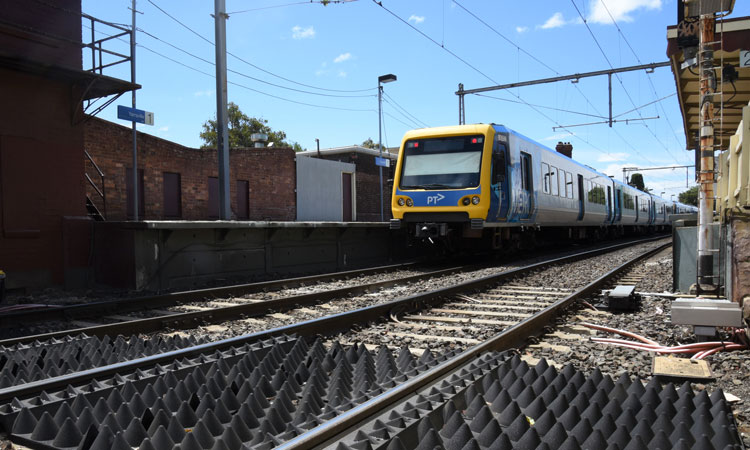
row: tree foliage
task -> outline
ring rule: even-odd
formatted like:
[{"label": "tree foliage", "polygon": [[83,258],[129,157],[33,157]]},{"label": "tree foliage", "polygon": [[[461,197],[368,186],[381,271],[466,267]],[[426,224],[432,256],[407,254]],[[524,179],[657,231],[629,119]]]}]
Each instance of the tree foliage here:
[{"label": "tree foliage", "polygon": [[373,142],[372,138],[368,138],[367,140],[363,141],[363,143],[361,145],[362,147],[372,149],[377,149],[377,144]]},{"label": "tree foliage", "polygon": [[[268,120],[250,117],[243,113],[237,104],[230,102],[228,105],[228,112],[227,116],[228,122],[229,148],[249,148],[255,146],[251,139],[251,135],[255,133],[263,133],[268,135],[268,139],[267,143],[272,143],[277,147],[293,148],[296,151],[301,151],[302,147],[297,143],[290,144],[285,141],[287,134],[283,131],[274,131],[267,124]],[[217,145],[217,121],[208,119],[203,125],[203,130],[199,135],[204,142],[201,148],[215,148]]]},{"label": "tree foliage", "polygon": [[629,185],[641,191],[646,192],[647,192],[642,174],[638,173],[633,173],[630,178]]},{"label": "tree foliage", "polygon": [[678,195],[678,201],[685,204],[689,205],[698,206],[699,188],[698,186],[695,186],[683,192]]}]

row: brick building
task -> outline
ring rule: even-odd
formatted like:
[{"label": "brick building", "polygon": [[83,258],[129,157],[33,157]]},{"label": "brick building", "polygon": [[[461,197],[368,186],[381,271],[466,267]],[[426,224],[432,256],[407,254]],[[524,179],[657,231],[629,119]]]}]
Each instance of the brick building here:
[{"label": "brick building", "polygon": [[[138,132],[139,200],[139,218],[145,220],[201,220],[218,219],[219,214],[217,153],[215,149],[198,149],[186,147],[163,139]],[[238,220],[258,220],[291,221],[296,219],[296,185],[295,151],[285,148],[230,148],[230,181],[232,218]],[[106,200],[106,206],[92,186],[88,186],[88,195],[108,221],[127,220],[132,214],[131,185],[132,181],[132,128],[92,117],[84,127],[85,147],[95,163],[105,175],[103,192]],[[94,167],[87,161],[87,173],[96,181]]]},{"label": "brick building", "polygon": [[[0,268],[7,273],[7,285],[9,289],[51,285],[79,286],[87,283],[91,221],[86,217],[84,178],[83,120],[91,100],[136,89],[137,85],[96,73],[100,67],[90,67],[83,71],[81,0],[58,0],[54,2],[32,2],[17,0],[0,0],[0,90],[4,107],[0,112]],[[86,62],[101,66],[100,55],[94,54],[94,63],[87,52]],[[97,21],[97,28],[107,32],[111,26]],[[87,16],[86,20],[90,27],[96,19]],[[128,64],[128,56],[120,62]],[[108,43],[101,42],[106,50]]]}]

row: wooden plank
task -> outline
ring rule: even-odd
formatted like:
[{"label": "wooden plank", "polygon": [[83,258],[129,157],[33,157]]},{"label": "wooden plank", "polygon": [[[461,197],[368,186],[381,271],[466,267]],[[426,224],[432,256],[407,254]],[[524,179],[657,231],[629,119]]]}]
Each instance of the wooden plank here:
[{"label": "wooden plank", "polygon": [[504,285],[493,290],[512,289],[516,289],[521,290],[526,292],[531,291],[552,294],[568,294],[573,291],[566,289],[551,288],[537,287],[523,286],[515,285]]},{"label": "wooden plank", "polygon": [[231,307],[238,306],[238,304],[236,303],[224,301],[210,301],[209,304],[218,308],[225,307]]},{"label": "wooden plank", "polygon": [[[516,301],[504,300],[496,300],[480,298],[480,302],[490,304],[517,306],[520,303]],[[549,306],[552,303],[543,302],[525,301],[521,303],[526,306],[530,306],[542,308]]]},{"label": "wooden plank", "polygon": [[435,316],[415,315],[406,315],[403,319],[414,321],[438,322],[451,323],[455,323],[478,324],[487,325],[510,326],[514,325],[518,322],[483,319],[450,317]]},{"label": "wooden plank", "polygon": [[390,324],[398,327],[411,328],[417,328],[421,329],[428,328],[432,330],[447,331],[459,331],[468,330],[479,331],[480,328],[472,326],[453,326],[439,325],[420,323],[398,322],[392,322]]},{"label": "wooden plank", "polygon": [[[178,307],[188,311],[206,311],[211,310],[216,308],[193,305],[181,305]],[[169,314],[173,314],[175,313],[171,313]]]},{"label": "wooden plank", "polygon": [[431,340],[445,342],[456,342],[474,345],[482,342],[476,339],[466,338],[461,338],[450,336],[426,335],[408,333],[388,332],[389,335],[393,336],[402,337],[406,337],[418,340],[422,340],[427,341]]},{"label": "wooden plank", "polygon": [[526,318],[531,316],[531,314],[516,313],[508,312],[503,313],[490,311],[457,310],[452,309],[435,308],[429,311],[434,312],[449,314],[471,315],[474,316],[502,317],[513,317]]},{"label": "wooden plank", "polygon": [[538,308],[534,307],[518,305],[498,305],[494,304],[474,303],[470,303],[447,303],[442,306],[449,307],[461,307],[482,308],[500,310],[506,309],[513,310],[537,310]]},{"label": "wooden plank", "polygon": [[550,344],[543,341],[538,344],[534,344],[529,346],[529,348],[540,349],[549,349],[559,353],[568,353],[572,351],[570,347],[561,345]]},{"label": "wooden plank", "polygon": [[505,298],[523,300],[537,300],[546,297],[551,299],[558,298],[560,296],[546,295],[533,295],[505,294],[483,294],[483,296],[498,298]]},{"label": "wooden plank", "polygon": [[513,289],[499,288],[488,291],[491,292],[483,295],[498,296],[502,295],[523,294],[534,294],[539,296],[560,297],[569,295],[569,292],[548,291],[540,290],[527,290]]}]

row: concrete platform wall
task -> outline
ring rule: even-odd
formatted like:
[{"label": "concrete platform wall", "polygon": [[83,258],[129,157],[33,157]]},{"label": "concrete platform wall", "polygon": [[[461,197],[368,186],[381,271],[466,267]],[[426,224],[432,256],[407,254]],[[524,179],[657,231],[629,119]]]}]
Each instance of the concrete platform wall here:
[{"label": "concrete platform wall", "polygon": [[98,283],[121,288],[156,291],[171,289],[185,289],[214,284],[226,284],[233,281],[247,282],[270,277],[291,276],[352,269],[369,265],[387,264],[408,256],[404,237],[389,231],[387,224],[290,222],[133,222],[105,223],[95,225],[95,256],[96,278]]}]

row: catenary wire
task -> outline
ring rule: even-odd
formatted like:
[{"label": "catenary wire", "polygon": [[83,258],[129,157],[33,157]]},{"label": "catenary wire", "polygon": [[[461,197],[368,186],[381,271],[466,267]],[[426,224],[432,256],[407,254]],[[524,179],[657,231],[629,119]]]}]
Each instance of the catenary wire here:
[{"label": "catenary wire", "polygon": [[[307,91],[280,85],[263,80],[232,69],[227,69],[227,71],[248,79],[271,86],[296,92],[307,94],[327,97],[348,98],[353,98],[374,97],[374,94],[341,95]],[[215,62],[206,59],[179,47],[139,27],[137,30],[152,38],[169,46],[177,50],[201,61],[215,66]]]},{"label": "catenary wire", "polygon": [[[382,1],[372,0],[375,4],[379,6],[391,15],[427,39],[431,42],[445,51],[475,71],[495,84],[499,84],[498,82],[443,45],[439,43],[418,29],[384,6],[383,7]],[[526,101],[518,95],[508,91],[509,94],[515,97],[527,106],[551,122],[563,129],[567,131],[576,138],[587,144],[597,151],[604,154],[609,154],[607,151],[603,150],[592,143],[587,139],[574,133],[566,127],[561,125],[556,121]]]},{"label": "catenary wire", "polygon": [[[361,109],[337,107],[332,106],[315,104],[298,101],[275,95],[267,93],[233,81],[228,81],[229,84],[266,96],[288,102],[305,106],[325,109],[345,111],[356,112],[373,112],[373,109]],[[201,70],[192,66],[163,54],[139,43],[135,45],[156,55],[193,71],[197,72],[215,79],[215,75]],[[96,32],[112,37],[106,33],[97,30]],[[120,38],[117,39],[121,41],[126,42]],[[82,25],[86,28],[91,28],[84,25]]]},{"label": "catenary wire", "polygon": [[[351,93],[372,91],[377,89],[377,87],[353,90],[344,90],[324,88],[298,82],[274,73],[252,63],[227,50],[227,54],[252,67],[262,72],[290,83],[309,88],[330,92],[347,92]],[[214,42],[202,35],[160,7],[152,0],[148,0],[148,2],[168,17],[201,39],[213,46],[215,46]]]},{"label": "catenary wire", "polygon": [[[570,0],[590,34],[596,45],[604,57],[607,63],[611,69],[615,69],[609,58],[596,37],[588,23],[585,17],[581,12],[574,0]],[[674,161],[678,162],[679,160],[673,155],[669,149],[658,137],[648,125],[644,123],[645,128],[651,133],[654,138],[667,152]],[[634,107],[636,107],[635,103],[627,89],[626,89],[622,80],[619,74],[615,73],[616,78],[620,84],[626,96]],[[642,120],[643,117],[639,110],[636,109],[636,112]]]},{"label": "catenary wire", "polygon": [[[458,4],[455,0],[451,0],[457,4],[465,11],[496,34],[518,49],[518,51],[528,55],[534,60],[538,62],[546,68],[550,70],[558,76],[561,74],[550,66],[534,56],[523,48],[490,25],[481,19],[475,14],[462,5]],[[620,139],[626,145],[635,153],[642,157],[646,161],[653,163],[636,149],[617,129],[613,128],[612,130]],[[599,115],[594,117],[604,117],[598,109],[589,99],[576,83],[574,86],[576,90],[583,98],[589,107]],[[576,135],[569,130],[566,129],[571,134]],[[510,91],[511,94],[518,96]],[[584,141],[588,143],[585,139]]]},{"label": "catenary wire", "polygon": [[430,126],[416,117],[400,105],[394,99],[384,92],[383,91],[383,96],[387,98],[396,108],[401,110],[406,116],[410,117],[412,121],[425,127],[429,127]]},{"label": "catenary wire", "polygon": [[[642,63],[637,53],[634,49],[625,35],[622,31],[611,13],[604,0],[600,0],[607,13],[615,26],[618,32],[622,37],[628,47],[635,57],[638,63],[642,66]],[[675,127],[673,126],[665,109],[662,103],[658,105],[661,109],[665,119],[677,142],[681,144],[679,137],[675,131]],[[655,97],[659,97],[654,84],[650,77],[647,78]]]},{"label": "catenary wire", "polygon": [[354,2],[359,0],[309,0],[305,1],[268,6],[231,12],[226,13],[229,15],[234,15],[248,12],[285,7],[306,4],[321,4],[326,7],[329,4],[337,4]]}]

